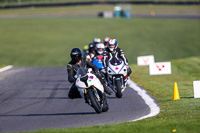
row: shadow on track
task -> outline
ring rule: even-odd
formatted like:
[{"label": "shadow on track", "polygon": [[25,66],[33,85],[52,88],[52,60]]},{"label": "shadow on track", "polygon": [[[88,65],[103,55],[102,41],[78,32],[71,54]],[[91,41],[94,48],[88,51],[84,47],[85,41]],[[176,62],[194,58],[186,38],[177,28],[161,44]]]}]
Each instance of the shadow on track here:
[{"label": "shadow on track", "polygon": [[21,98],[15,98],[18,99],[71,99],[68,97],[23,97]]},{"label": "shadow on track", "polygon": [[23,114],[19,115],[21,114],[15,115],[16,114],[10,115],[0,115],[0,117],[7,117],[20,116],[20,117],[23,116],[62,116],[63,114],[63,116],[67,115],[68,116],[73,115],[71,116],[76,115],[89,115],[96,114],[96,112],[78,112],[74,113],[61,113],[47,114]]},{"label": "shadow on track", "polygon": [[59,89],[55,88],[42,88],[42,90],[57,90],[55,89],[60,90],[70,90],[70,88],[57,88]]}]

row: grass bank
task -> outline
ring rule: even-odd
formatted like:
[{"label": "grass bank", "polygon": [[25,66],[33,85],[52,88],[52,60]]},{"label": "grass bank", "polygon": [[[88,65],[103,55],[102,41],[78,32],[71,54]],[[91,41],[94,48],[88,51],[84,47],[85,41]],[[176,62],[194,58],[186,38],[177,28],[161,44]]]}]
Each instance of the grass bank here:
[{"label": "grass bank", "polygon": [[69,60],[69,56],[70,50],[74,47],[78,47],[83,48],[84,45],[88,45],[92,41],[94,37],[99,37],[102,39],[106,36],[117,39],[120,48],[124,50],[130,64],[136,64],[137,56],[144,55],[155,55],[157,61],[168,61],[168,60],[194,56],[200,56],[199,50],[200,46],[199,44],[200,40],[199,36],[200,32],[200,21],[195,19],[191,20],[187,19],[114,19],[86,18],[61,18],[41,19],[6,19],[0,21],[0,60],[1,64],[20,66],[65,66]]}]

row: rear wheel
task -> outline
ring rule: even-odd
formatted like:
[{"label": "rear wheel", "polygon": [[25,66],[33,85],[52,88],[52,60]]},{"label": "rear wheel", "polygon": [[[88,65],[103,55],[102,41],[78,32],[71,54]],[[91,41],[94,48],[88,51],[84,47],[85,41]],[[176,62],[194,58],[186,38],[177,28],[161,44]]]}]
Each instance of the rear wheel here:
[{"label": "rear wheel", "polygon": [[117,98],[122,98],[122,91],[121,93],[122,88],[121,87],[122,85],[120,80],[116,80],[116,92],[117,90],[116,95]]},{"label": "rear wheel", "polygon": [[93,90],[88,90],[88,92],[87,92],[90,100],[93,108],[95,109],[96,113],[98,113],[98,114],[102,112],[102,108],[100,104],[97,100],[96,96],[94,94]]}]

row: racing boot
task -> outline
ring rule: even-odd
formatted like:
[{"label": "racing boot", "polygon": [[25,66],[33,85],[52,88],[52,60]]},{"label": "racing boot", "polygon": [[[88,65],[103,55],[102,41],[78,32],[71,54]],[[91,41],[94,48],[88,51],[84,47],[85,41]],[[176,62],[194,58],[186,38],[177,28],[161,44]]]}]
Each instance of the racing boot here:
[{"label": "racing boot", "polygon": [[128,66],[127,67],[127,77],[129,77],[132,72],[131,68]]},{"label": "racing boot", "polygon": [[104,91],[109,95],[113,94],[111,93],[113,92],[109,89],[111,89],[107,84],[107,82],[104,76],[100,73],[96,73],[96,75],[99,79],[104,88]]},{"label": "racing boot", "polygon": [[104,90],[108,95],[112,95],[112,93],[111,89],[107,84],[103,84]]}]

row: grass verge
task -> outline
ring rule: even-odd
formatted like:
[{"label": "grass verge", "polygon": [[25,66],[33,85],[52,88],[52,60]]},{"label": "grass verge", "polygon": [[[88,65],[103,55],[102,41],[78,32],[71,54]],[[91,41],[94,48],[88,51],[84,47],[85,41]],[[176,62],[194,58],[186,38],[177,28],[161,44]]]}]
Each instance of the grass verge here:
[{"label": "grass verge", "polygon": [[1,64],[0,69],[6,66],[7,65],[2,65]]}]

